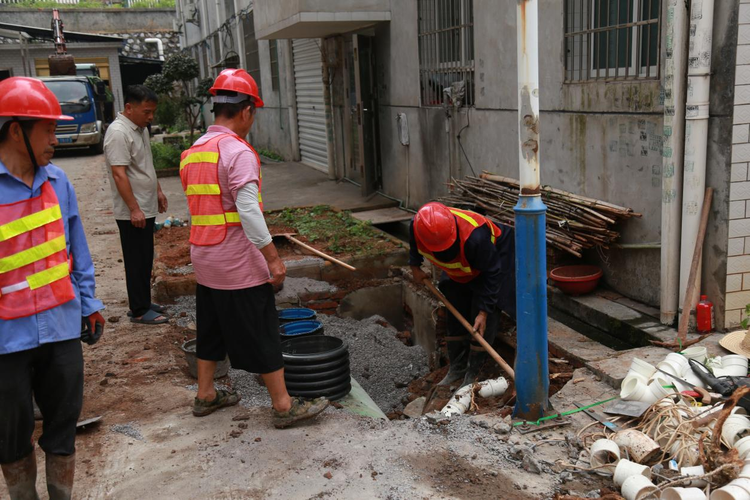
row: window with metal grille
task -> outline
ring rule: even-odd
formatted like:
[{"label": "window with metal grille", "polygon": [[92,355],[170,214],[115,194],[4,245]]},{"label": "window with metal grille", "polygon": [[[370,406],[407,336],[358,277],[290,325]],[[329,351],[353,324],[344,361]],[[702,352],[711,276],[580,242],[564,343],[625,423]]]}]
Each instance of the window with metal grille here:
[{"label": "window with metal grille", "polygon": [[271,72],[272,90],[279,90],[279,74],[278,53],[277,40],[273,39],[274,40],[269,40],[269,44],[270,62]]},{"label": "window with metal grille", "polygon": [[252,76],[256,83],[260,93],[261,87],[261,77],[259,55],[258,42],[255,36],[254,23],[254,15],[251,11],[243,20],[243,32],[246,61],[246,71]]},{"label": "window with metal grille", "polygon": [[443,104],[445,89],[460,81],[464,82],[464,92],[463,103],[470,106],[474,104],[474,40],[473,17],[473,0],[419,0],[418,5],[419,22],[418,27],[421,102],[423,106],[438,106]]},{"label": "window with metal grille", "polygon": [[659,77],[660,32],[661,28],[661,0],[564,0],[565,81],[654,79]]}]

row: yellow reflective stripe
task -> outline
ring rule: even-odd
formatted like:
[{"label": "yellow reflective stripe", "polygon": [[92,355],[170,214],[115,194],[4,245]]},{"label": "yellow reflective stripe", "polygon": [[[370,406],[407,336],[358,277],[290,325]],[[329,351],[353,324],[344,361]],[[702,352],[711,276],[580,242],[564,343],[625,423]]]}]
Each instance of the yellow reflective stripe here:
[{"label": "yellow reflective stripe", "polygon": [[186,191],[186,195],[190,196],[193,195],[221,195],[220,186],[217,184],[188,184]]},{"label": "yellow reflective stripe", "polygon": [[63,278],[69,275],[69,266],[68,262],[64,262],[64,263],[34,274],[27,277],[26,280],[28,283],[31,290],[37,289]]},{"label": "yellow reflective stripe", "polygon": [[59,237],[28,249],[9,256],[4,258],[0,259],[0,273],[5,273],[25,266],[32,263],[50,256],[62,250],[66,249],[65,235]]},{"label": "yellow reflective stripe", "polygon": [[218,163],[219,157],[219,152],[197,152],[187,155],[180,163],[180,172],[187,164],[198,163]]},{"label": "yellow reflective stripe", "polygon": [[259,190],[258,195],[258,202],[261,203],[262,203],[262,196]]},{"label": "yellow reflective stripe", "polygon": [[450,210],[453,214],[465,220],[475,227],[478,227],[479,225],[473,218],[468,215],[463,213],[456,210]]},{"label": "yellow reflective stripe", "polygon": [[440,261],[436,259],[431,255],[418,249],[418,251],[420,254],[440,267],[453,270],[456,269],[463,272],[468,274],[472,273],[472,269],[468,267],[464,267],[460,262],[450,263],[445,263]]},{"label": "yellow reflective stripe", "polygon": [[219,214],[215,215],[195,215],[191,217],[191,224],[195,226],[203,226],[220,225],[224,225],[226,222],[224,214]]},{"label": "yellow reflective stripe", "polygon": [[0,226],[0,242],[5,241],[16,236],[53,222],[62,218],[60,206],[56,205],[54,206],[26,216]]},{"label": "yellow reflective stripe", "polygon": [[226,212],[225,215],[227,224],[228,223],[239,223],[241,222],[240,217],[238,212]]},{"label": "yellow reflective stripe", "polygon": [[495,244],[496,240],[496,236],[494,226],[488,219],[487,223],[490,229],[491,233],[491,240],[492,244]]}]

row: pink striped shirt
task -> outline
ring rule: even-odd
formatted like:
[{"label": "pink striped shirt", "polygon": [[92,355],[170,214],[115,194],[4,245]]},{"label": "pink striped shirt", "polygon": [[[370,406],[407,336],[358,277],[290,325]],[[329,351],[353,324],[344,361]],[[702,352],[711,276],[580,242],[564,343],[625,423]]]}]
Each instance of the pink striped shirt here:
[{"label": "pink striped shirt", "polygon": [[[198,283],[214,289],[233,290],[254,287],[266,282],[271,278],[265,259],[259,250],[248,240],[241,226],[227,227],[227,235],[223,242],[209,246],[191,246],[191,257]],[[259,183],[260,166],[255,155],[244,143],[227,137],[219,142],[219,151],[218,176],[224,210],[236,210],[235,203],[238,191],[249,182]],[[198,139],[195,144],[203,144],[217,135],[226,133],[236,135],[229,128],[213,125],[207,129],[207,133]]]}]

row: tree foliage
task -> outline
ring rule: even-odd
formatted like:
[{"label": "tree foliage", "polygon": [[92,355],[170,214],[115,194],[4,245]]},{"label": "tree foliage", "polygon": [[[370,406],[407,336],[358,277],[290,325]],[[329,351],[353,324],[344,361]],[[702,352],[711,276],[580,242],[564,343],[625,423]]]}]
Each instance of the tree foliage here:
[{"label": "tree foliage", "polygon": [[165,96],[175,100],[184,111],[185,119],[190,129],[190,137],[192,142],[202,107],[210,97],[208,90],[213,82],[210,78],[199,80],[200,72],[198,62],[186,54],[176,54],[171,56],[164,62],[161,73],[149,76],[145,81],[145,85],[161,96]]}]

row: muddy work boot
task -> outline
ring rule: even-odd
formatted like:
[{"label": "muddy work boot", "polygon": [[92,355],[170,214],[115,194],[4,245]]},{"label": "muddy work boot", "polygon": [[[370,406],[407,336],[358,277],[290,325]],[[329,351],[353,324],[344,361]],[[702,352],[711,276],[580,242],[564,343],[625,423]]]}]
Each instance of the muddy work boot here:
[{"label": "muddy work boot", "polygon": [[40,500],[36,488],[37,469],[35,453],[32,451],[27,457],[9,464],[4,464],[1,466],[3,474],[8,490],[10,500]]},{"label": "muddy work boot", "polygon": [[468,359],[468,366],[461,386],[472,384],[478,381],[477,379],[482,368],[487,358],[487,354],[484,350],[478,351],[472,349],[469,354]]},{"label": "muddy work boot", "polygon": [[467,370],[468,350],[468,337],[446,337],[449,362],[449,371],[441,381],[436,385],[443,386],[448,386],[463,379]]},{"label": "muddy work boot", "polygon": [[212,401],[208,401],[197,398],[195,398],[192,412],[194,416],[199,417],[208,415],[221,408],[236,405],[241,399],[239,395],[234,391],[229,391],[217,389],[215,399]]},{"label": "muddy work boot", "polygon": [[292,398],[292,405],[290,409],[284,412],[279,412],[273,409],[273,424],[275,428],[282,429],[293,425],[301,421],[312,418],[324,411],[330,403],[326,398],[322,397],[309,401],[298,398]]},{"label": "muddy work boot", "polygon": [[75,454],[67,456],[48,454],[46,456],[46,470],[47,488],[50,500],[70,500],[72,497],[72,493],[75,471]]}]

